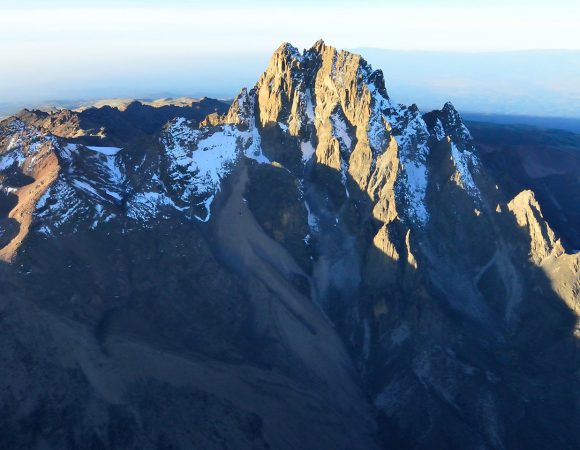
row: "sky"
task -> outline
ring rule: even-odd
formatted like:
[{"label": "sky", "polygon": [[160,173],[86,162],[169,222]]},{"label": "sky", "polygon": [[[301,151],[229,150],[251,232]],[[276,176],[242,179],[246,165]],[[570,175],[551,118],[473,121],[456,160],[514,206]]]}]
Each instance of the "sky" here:
[{"label": "sky", "polygon": [[[423,52],[470,53],[557,49],[580,51],[580,1],[576,0],[504,0],[378,1],[304,0],[284,1],[248,0],[244,2],[228,0],[215,1],[143,0],[51,0],[0,0],[0,104],[14,102],[37,102],[59,99],[110,97],[148,97],[172,95],[231,97],[243,86],[252,85],[266,65],[270,54],[283,42],[291,42],[300,49],[309,47],[320,38],[338,48],[384,49],[417,53]],[[387,76],[404,77],[386,61],[380,64]],[[452,79],[448,89],[453,90]]]}]

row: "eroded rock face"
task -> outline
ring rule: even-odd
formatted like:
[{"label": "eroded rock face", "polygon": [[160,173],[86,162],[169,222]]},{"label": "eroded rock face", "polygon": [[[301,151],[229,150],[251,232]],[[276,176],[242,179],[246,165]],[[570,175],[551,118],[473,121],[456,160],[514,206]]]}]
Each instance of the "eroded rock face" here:
[{"label": "eroded rock face", "polygon": [[[569,308],[578,315],[580,311],[580,252],[566,254],[560,240],[556,238],[555,233],[544,219],[539,205],[532,191],[526,190],[517,195],[507,206],[528,239],[530,260],[536,265],[541,267],[550,281],[552,289],[565,301]],[[575,335],[579,334],[580,328],[576,328]]]},{"label": "eroded rock face", "polygon": [[0,165],[2,176],[1,188],[7,200],[11,197],[15,199],[15,203],[5,211],[5,217],[0,218],[4,222],[3,239],[5,243],[0,250],[0,261],[11,261],[28,233],[39,200],[57,177],[60,169],[56,152],[60,144],[53,136],[42,134],[35,129],[16,119],[5,128],[0,135],[0,141],[4,149]]},{"label": "eroded rock face", "polygon": [[[3,122],[0,158],[2,251],[1,283],[7,290],[2,302],[8,337],[0,355],[4,366],[19,372],[2,380],[2,402],[11,411],[2,422],[5,445],[46,445],[59,448],[90,442],[97,446],[243,448],[545,448],[558,441],[562,447],[578,447],[578,379],[577,330],[579,281],[578,255],[565,248],[545,220],[532,192],[525,191],[511,199],[482,163],[471,134],[452,104],[425,114],[415,106],[397,105],[387,93],[382,75],[360,57],[319,42],[302,53],[287,43],[279,48],[253,89],[243,89],[227,112],[210,114],[201,122],[178,117],[138,139],[95,147],[73,135],[52,135],[49,121],[22,117]],[[78,116],[59,113],[57,130],[75,129]],[[43,412],[46,408],[69,419],[53,424]],[[72,385],[69,395],[46,386]],[[24,440],[24,424],[33,424],[35,432]],[[79,430],[72,438],[67,429]]]},{"label": "eroded rock face", "polygon": [[538,203],[532,191],[523,191],[514,198],[507,206],[516,219],[518,225],[523,228],[530,238],[530,257],[534,263],[541,264],[548,256],[552,255],[556,257],[564,253],[563,247],[548,224],[544,220]]}]

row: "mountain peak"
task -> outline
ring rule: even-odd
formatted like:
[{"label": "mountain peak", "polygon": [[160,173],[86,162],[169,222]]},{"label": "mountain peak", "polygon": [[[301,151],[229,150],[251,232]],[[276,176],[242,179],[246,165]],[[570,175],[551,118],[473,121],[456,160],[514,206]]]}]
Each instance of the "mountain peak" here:
[{"label": "mountain peak", "polygon": [[301,54],[299,50],[291,44],[287,42],[285,42],[280,45],[272,55],[272,60],[282,55],[286,57],[297,58],[301,58]]},{"label": "mountain peak", "polygon": [[561,243],[549,225],[544,219],[540,206],[533,191],[529,190],[524,190],[514,197],[507,205],[508,209],[514,216],[519,227],[525,230],[530,242],[530,257],[535,263],[540,264],[544,259],[553,254],[558,256],[565,252]]},{"label": "mountain peak", "polygon": [[453,122],[459,122],[461,121],[461,117],[459,113],[451,101],[447,101],[441,110],[444,116],[448,118]]},{"label": "mountain peak", "polygon": [[324,41],[323,39],[320,39],[316,41],[311,48],[311,50],[313,50],[317,52],[317,53],[321,53],[327,46]]},{"label": "mountain peak", "polygon": [[[0,403],[9,414],[2,415],[1,449],[44,444],[48,448],[106,447],[110,448],[172,447],[286,449],[291,447],[373,449],[378,438],[385,447],[503,448],[537,448],[557,438],[561,447],[577,448],[577,388],[569,383],[577,368],[577,341],[578,289],[580,254],[567,254],[539,210],[545,194],[524,191],[506,204],[514,185],[525,189],[514,173],[530,161],[525,151],[510,154],[502,147],[500,159],[479,158],[471,136],[452,103],[424,115],[416,105],[395,104],[387,97],[382,70],[375,70],[359,55],[334,49],[320,40],[302,54],[288,42],[279,46],[255,88],[242,90],[229,107],[212,100],[194,105],[178,99],[48,113],[24,112],[0,123],[0,318],[2,327]],[[568,174],[557,181],[556,198],[565,201],[577,184]],[[504,164],[505,175],[494,171]]]},{"label": "mountain peak", "polygon": [[455,112],[457,111],[452,102],[451,101],[447,101],[444,105],[442,109],[445,112]]}]

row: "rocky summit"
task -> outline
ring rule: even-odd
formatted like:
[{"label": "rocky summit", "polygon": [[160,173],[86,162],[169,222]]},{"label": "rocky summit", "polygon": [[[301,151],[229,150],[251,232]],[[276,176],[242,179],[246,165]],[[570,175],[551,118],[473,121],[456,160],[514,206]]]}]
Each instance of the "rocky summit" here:
[{"label": "rocky summit", "polygon": [[0,448],[392,449],[407,448],[533,449],[580,448],[580,272],[580,254],[552,229],[534,192],[521,183],[503,187],[511,161],[494,159],[490,165],[451,102],[432,112],[395,103],[387,91],[383,75],[358,55],[337,50],[321,41],[302,53],[287,43],[279,47],[253,89],[243,89],[230,106],[210,99],[164,109],[135,102],[121,109],[108,106],[77,111],[25,111],[0,123],[0,405]]}]

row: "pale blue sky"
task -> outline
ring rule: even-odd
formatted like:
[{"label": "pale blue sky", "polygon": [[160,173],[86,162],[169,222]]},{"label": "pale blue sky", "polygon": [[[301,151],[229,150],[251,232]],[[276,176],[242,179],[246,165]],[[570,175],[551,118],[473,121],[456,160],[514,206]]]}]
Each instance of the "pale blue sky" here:
[{"label": "pale blue sky", "polygon": [[[35,101],[60,98],[126,96],[152,96],[165,93],[199,95],[232,96],[242,84],[252,84],[271,53],[281,42],[288,41],[300,48],[308,47],[320,37],[338,48],[374,47],[393,50],[471,52],[546,49],[580,49],[580,0],[513,0],[461,1],[457,0],[357,1],[278,1],[254,0],[242,2],[230,0],[215,1],[143,0],[56,0],[48,1],[32,0],[0,1],[0,102]],[[388,76],[389,67],[382,67]]]}]

